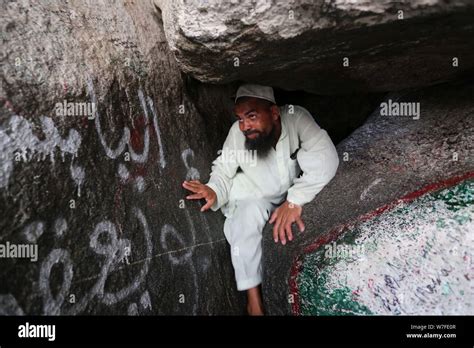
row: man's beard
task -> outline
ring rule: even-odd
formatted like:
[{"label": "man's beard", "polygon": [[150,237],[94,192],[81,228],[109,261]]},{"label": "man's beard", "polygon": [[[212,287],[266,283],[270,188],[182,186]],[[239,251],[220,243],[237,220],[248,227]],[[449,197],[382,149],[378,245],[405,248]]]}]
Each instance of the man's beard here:
[{"label": "man's beard", "polygon": [[[272,127],[271,132],[267,135],[259,131],[248,131],[243,133],[246,137],[245,146],[247,150],[256,150],[258,157],[263,158],[267,157],[269,153],[273,146],[275,135],[275,127]],[[252,139],[246,136],[254,133],[260,134],[256,138]]]}]

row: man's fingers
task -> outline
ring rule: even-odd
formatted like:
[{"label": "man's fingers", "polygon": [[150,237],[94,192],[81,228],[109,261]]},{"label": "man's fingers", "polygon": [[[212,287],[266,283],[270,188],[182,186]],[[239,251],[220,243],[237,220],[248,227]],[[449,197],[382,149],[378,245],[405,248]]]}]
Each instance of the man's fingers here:
[{"label": "man's fingers", "polygon": [[286,236],[287,235],[289,241],[292,241],[293,240],[292,227],[292,223],[290,222],[285,225]]},{"label": "man's fingers", "polygon": [[186,179],[183,183],[183,185],[192,186],[199,186],[204,185],[198,181],[195,180],[191,181],[186,181]]},{"label": "man's fingers", "polygon": [[296,218],[296,223],[300,231],[300,232],[304,232],[305,228],[305,226],[301,218],[299,217]]},{"label": "man's fingers", "polygon": [[278,239],[279,233],[279,226],[281,222],[281,217],[277,216],[276,219],[276,221],[273,229],[273,233],[274,241],[277,242],[279,241],[279,237]]},{"label": "man's fingers", "polygon": [[192,191],[193,192],[197,192],[198,188],[199,190],[198,186],[195,185],[185,181],[186,182],[183,182],[182,186],[188,190]]},{"label": "man's fingers", "polygon": [[274,227],[273,228],[273,238],[275,242],[278,242],[278,231],[277,227],[278,223],[278,207],[272,214],[271,219],[270,217],[269,223],[271,224],[275,223]]},{"label": "man's fingers", "polygon": [[190,195],[186,196],[186,199],[201,199],[205,197],[205,196],[204,192],[200,192]]},{"label": "man's fingers", "polygon": [[285,225],[286,221],[286,217],[282,217],[280,221],[279,227],[278,229],[278,233],[280,240],[283,246],[284,245],[286,244]]},{"label": "man's fingers", "polygon": [[286,244],[286,239],[284,227],[282,224],[279,229],[279,232],[278,232],[280,240],[283,246],[284,245]]},{"label": "man's fingers", "polygon": [[209,208],[213,205],[214,201],[215,200],[209,199],[206,203],[201,209],[201,212],[203,212],[209,209],[211,209]]},{"label": "man's fingers", "polygon": [[277,210],[275,210],[272,214],[272,215],[269,221],[270,224],[273,224],[278,215]]},{"label": "man's fingers", "polygon": [[199,191],[199,188],[196,187],[186,183],[182,183],[184,184],[182,186],[186,189],[195,193]]},{"label": "man's fingers", "polygon": [[202,187],[203,184],[194,182],[184,181],[182,185],[186,188],[198,188]]}]

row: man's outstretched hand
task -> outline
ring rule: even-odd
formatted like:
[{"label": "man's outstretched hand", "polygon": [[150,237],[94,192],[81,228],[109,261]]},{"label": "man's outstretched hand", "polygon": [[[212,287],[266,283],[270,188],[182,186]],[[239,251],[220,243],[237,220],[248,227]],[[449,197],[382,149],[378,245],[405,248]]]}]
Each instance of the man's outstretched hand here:
[{"label": "man's outstretched hand", "polygon": [[301,218],[302,208],[301,206],[286,201],[274,211],[269,222],[271,224],[275,223],[273,230],[274,241],[278,243],[279,239],[284,246],[286,243],[286,236],[290,242],[293,238],[291,227],[293,223],[296,223],[300,231],[303,232],[305,227],[303,222]]},{"label": "man's outstretched hand", "polygon": [[193,193],[193,194],[186,196],[186,199],[206,199],[206,203],[201,209],[201,213],[207,210],[213,205],[217,198],[216,193],[208,186],[202,183],[198,180],[194,180],[190,181],[184,181],[182,186]]}]

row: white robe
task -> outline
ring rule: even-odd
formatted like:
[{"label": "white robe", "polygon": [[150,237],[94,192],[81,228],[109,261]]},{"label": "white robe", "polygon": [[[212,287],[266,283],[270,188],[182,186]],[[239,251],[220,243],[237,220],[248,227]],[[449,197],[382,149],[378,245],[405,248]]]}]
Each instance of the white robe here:
[{"label": "white robe", "polygon": [[[233,124],[223,146],[222,153],[213,163],[209,182],[205,184],[216,192],[217,199],[211,208],[214,212],[220,208],[227,219],[224,228],[225,235],[231,246],[231,253],[239,249],[238,256],[231,254],[239,291],[258,285],[261,281],[261,234],[271,212],[285,200],[301,206],[311,201],[335,175],[339,163],[339,159],[334,145],[326,131],[320,128],[307,110],[300,106],[286,105],[280,107],[281,127],[281,134],[275,149],[271,149],[269,155],[264,159],[241,155],[246,152],[244,134],[240,131],[238,121]],[[244,209],[242,202],[249,204],[252,199],[255,203],[250,204],[255,209]],[[248,254],[246,250],[254,250]]]}]

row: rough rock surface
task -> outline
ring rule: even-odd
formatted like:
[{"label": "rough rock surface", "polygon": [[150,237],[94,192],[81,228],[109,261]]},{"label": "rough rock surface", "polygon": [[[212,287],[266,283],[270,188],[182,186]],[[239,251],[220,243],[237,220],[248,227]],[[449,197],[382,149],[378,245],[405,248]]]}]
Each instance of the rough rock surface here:
[{"label": "rough rock surface", "polygon": [[290,288],[292,272],[296,259],[311,245],[320,240],[331,240],[331,233],[392,202],[426,186],[470,173],[474,176],[474,104],[474,84],[457,83],[452,85],[442,85],[427,89],[388,94],[385,101],[402,102],[418,102],[420,106],[419,120],[414,116],[381,116],[379,108],[372,114],[364,125],[359,128],[337,146],[341,162],[337,173],[333,180],[318,194],[314,200],[303,208],[303,219],[307,225],[304,233],[295,232],[295,240],[285,246],[273,243],[271,226],[267,225],[264,231],[264,295],[266,307],[270,314],[290,314],[295,307],[293,301],[298,299],[293,296]]},{"label": "rough rock surface", "polygon": [[[385,0],[349,1],[340,0],[298,1],[250,0],[234,1],[204,0],[196,2],[156,0],[157,5],[162,9],[166,35],[170,46],[182,70],[203,82],[222,83],[238,80],[254,81],[290,90],[303,90],[317,94],[328,95],[333,94],[394,91],[407,88],[431,85],[452,79],[466,73],[472,73],[474,66],[474,25],[472,18],[474,11],[474,3],[469,0],[446,1],[440,0],[392,1]],[[348,58],[348,66],[343,58]]]},{"label": "rough rock surface", "polygon": [[[188,94],[188,79],[181,74],[164,36],[160,11],[149,1],[109,2],[8,1],[1,4],[0,21],[2,29],[0,131],[0,211],[0,243],[31,244],[38,246],[38,259],[0,258],[0,314],[236,314],[243,313],[244,305],[235,288],[228,246],[222,234],[223,218],[220,214],[199,214],[199,202],[185,202],[181,183],[186,177],[206,180],[217,146],[225,135],[219,128],[205,127],[206,122],[218,116],[226,120],[218,106],[223,95],[219,90],[203,87]],[[56,103],[95,103],[96,111],[86,116],[78,114],[63,116],[57,114]],[[216,106],[214,115],[201,113],[193,100]]]},{"label": "rough rock surface", "polygon": [[[395,3],[388,1],[271,2],[267,1],[194,2],[184,1],[118,1],[70,2],[18,0],[0,3],[0,19],[2,50],[0,57],[0,243],[38,245],[38,260],[0,258],[0,314],[241,314],[245,309],[243,295],[236,292],[228,247],[222,232],[224,219],[220,213],[199,213],[200,202],[185,202],[181,182],[188,177],[207,180],[210,166],[232,123],[230,96],[240,81],[247,80],[276,86],[279,102],[305,105],[336,142],[346,137],[384,97],[384,92],[442,82],[470,73],[474,63],[472,10],[468,1],[446,2],[436,0]],[[337,147],[342,161],[336,178],[303,210],[307,231],[287,246],[273,245],[269,225],[264,232],[264,294],[268,314],[291,314],[289,280],[294,261],[313,241],[339,226],[419,188],[473,170],[473,87],[462,83],[388,94],[385,99],[421,103],[421,118],[379,116],[378,112]],[[91,113],[59,115],[58,104],[91,107]],[[323,97],[307,93],[335,94],[357,91],[360,95]],[[342,67],[342,57],[350,56],[350,67]],[[459,67],[452,66],[452,57],[459,57]],[[401,7],[405,19],[396,19]],[[294,19],[289,23],[289,10],[293,10]],[[234,67],[235,57],[240,59],[240,67]]]},{"label": "rough rock surface", "polygon": [[341,228],[337,228],[330,232],[328,238],[322,238],[306,249],[304,254],[299,256],[293,267],[291,279],[291,293],[295,300],[292,306],[295,314],[312,315],[471,315],[474,311],[474,295],[471,290],[474,270],[471,263],[474,242],[474,171],[418,190],[376,210]]}]

